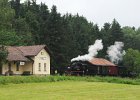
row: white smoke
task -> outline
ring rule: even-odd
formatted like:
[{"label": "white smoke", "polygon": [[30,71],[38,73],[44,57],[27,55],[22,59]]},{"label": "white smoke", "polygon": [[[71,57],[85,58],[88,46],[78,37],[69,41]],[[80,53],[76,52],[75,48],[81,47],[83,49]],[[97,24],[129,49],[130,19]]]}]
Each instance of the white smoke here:
[{"label": "white smoke", "polygon": [[79,55],[78,57],[71,59],[71,62],[76,61],[88,61],[94,58],[98,53],[98,51],[102,50],[103,49],[103,45],[102,40],[96,40],[94,44],[89,46],[88,52],[89,53],[81,56]]},{"label": "white smoke", "polygon": [[110,60],[112,62],[116,64],[118,64],[119,61],[122,61],[123,55],[125,55],[125,52],[122,48],[124,47],[124,43],[122,42],[115,42],[114,45],[109,46],[111,47],[108,47],[107,53]]}]

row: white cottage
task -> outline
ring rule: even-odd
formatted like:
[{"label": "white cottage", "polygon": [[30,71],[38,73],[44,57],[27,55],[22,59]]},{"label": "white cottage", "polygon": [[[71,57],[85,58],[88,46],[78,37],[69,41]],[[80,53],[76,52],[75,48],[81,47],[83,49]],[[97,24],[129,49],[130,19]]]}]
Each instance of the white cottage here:
[{"label": "white cottage", "polygon": [[50,54],[48,49],[46,45],[36,45],[32,46],[17,46],[19,47],[13,46],[8,46],[7,48],[8,52],[7,63],[2,66],[2,68],[0,68],[0,74],[5,75],[23,75],[21,74],[28,75],[50,75]]}]

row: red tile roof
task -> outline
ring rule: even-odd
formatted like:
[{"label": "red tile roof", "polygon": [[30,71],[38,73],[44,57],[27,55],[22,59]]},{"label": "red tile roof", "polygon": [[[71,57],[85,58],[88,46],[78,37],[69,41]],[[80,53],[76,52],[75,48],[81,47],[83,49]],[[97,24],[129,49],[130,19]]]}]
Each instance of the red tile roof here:
[{"label": "red tile roof", "polygon": [[95,58],[91,60],[88,62],[94,65],[105,66],[118,66],[109,61],[105,59],[101,58]]}]

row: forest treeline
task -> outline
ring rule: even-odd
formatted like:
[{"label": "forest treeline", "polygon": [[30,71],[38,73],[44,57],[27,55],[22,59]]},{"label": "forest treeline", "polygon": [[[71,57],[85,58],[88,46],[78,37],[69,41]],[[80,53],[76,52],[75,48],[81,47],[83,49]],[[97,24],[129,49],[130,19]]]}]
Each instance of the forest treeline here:
[{"label": "forest treeline", "polygon": [[[111,23],[104,23],[104,25],[101,29],[96,23],[90,22],[84,17],[77,14],[73,15],[69,13],[63,15],[58,12],[57,13],[57,8],[56,6],[52,6],[51,10],[49,10],[47,4],[42,3],[38,4],[37,5],[36,0],[28,0],[23,3],[20,3],[20,0],[0,0],[0,44],[3,45],[13,46],[26,45],[31,45],[46,44],[49,49],[50,49],[51,53],[51,66],[61,68],[70,64],[70,60],[74,57],[85,54],[87,53],[88,47],[89,45],[93,44],[96,39],[102,39],[103,41],[104,48],[101,52],[100,50],[98,57],[102,57],[105,58],[107,49],[110,45],[113,45],[115,41],[119,41],[124,42],[124,49],[131,55],[125,55],[127,56],[123,58],[127,61],[124,63],[120,62],[120,65],[124,65],[129,66],[128,70],[132,71],[132,69],[139,70],[136,68],[132,66],[139,66],[138,61],[140,64],[140,59],[137,57],[134,58],[134,56],[130,57],[132,55],[138,56],[140,53],[139,54],[140,47],[139,42],[140,44],[140,28],[131,27],[127,26],[123,27],[114,19]],[[134,61],[128,64],[129,60]]]}]

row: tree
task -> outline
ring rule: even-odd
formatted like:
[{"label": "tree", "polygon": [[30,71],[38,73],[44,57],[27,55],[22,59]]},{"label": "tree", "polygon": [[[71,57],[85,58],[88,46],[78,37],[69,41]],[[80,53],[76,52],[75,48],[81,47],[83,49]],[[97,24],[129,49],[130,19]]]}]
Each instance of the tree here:
[{"label": "tree", "polygon": [[14,20],[13,25],[14,30],[16,34],[20,39],[20,43],[22,43],[22,45],[33,45],[34,43],[31,31],[30,30],[29,25],[27,23],[25,18],[18,18]]},{"label": "tree", "polygon": [[139,46],[140,40],[140,33],[139,29],[135,29],[132,27],[127,26],[122,28],[123,36],[124,40],[123,38],[125,46],[125,49],[128,49],[130,47],[134,49],[140,50],[140,44]]},{"label": "tree", "polygon": [[31,34],[32,32],[33,42],[34,40],[37,45],[40,41],[38,31],[39,33],[39,21],[36,19],[38,18],[36,14],[29,10],[30,11],[26,12],[26,18],[25,18],[27,23],[28,23],[30,30]]},{"label": "tree", "polygon": [[130,49],[127,50],[126,54],[123,59],[124,59],[123,62],[124,62],[124,66],[127,67],[127,72],[129,73],[136,74],[136,75],[140,74],[140,52],[138,50],[134,50],[130,48]]},{"label": "tree", "polygon": [[0,0],[0,30],[8,30],[6,31],[11,30],[12,30],[12,23],[15,13],[13,9],[11,9],[10,2],[9,4],[8,0]]},{"label": "tree", "polygon": [[40,29],[39,27],[39,33],[40,43],[43,44],[47,43],[48,42],[49,34],[48,35],[49,29],[48,28],[49,24],[48,26],[49,20],[49,14],[50,16],[49,11],[47,5],[46,5],[42,3],[41,2],[39,13],[39,17],[40,15],[39,20],[39,25]]},{"label": "tree", "polygon": [[0,31],[0,44],[3,45],[11,46],[14,45],[22,45],[21,38],[17,36],[15,32],[14,32]]},{"label": "tree", "polygon": [[111,33],[110,43],[112,44],[116,41],[123,41],[123,37],[122,39],[123,35],[122,30],[120,24],[115,20],[117,19],[114,19],[111,25],[110,31]]},{"label": "tree", "polygon": [[111,30],[111,24],[109,23],[105,23],[103,27],[100,32],[101,35],[102,33],[102,38],[101,38],[103,41],[104,49],[100,52],[102,52],[102,57],[104,57],[108,54],[106,52],[108,47],[112,44],[111,43],[110,41],[112,37]]},{"label": "tree", "polygon": [[19,18],[20,16],[21,11],[21,7],[20,0],[11,0],[10,3],[11,3],[11,7],[15,10],[15,18]]},{"label": "tree", "polygon": [[0,72],[2,70],[2,66],[4,62],[5,62],[8,55],[8,53],[5,47],[1,45],[0,46]]},{"label": "tree", "polygon": [[9,0],[0,0],[0,45],[15,45],[19,43],[18,39],[19,40],[20,40],[14,31],[12,21],[13,23],[14,15],[15,15],[14,11],[11,7],[9,2],[7,1]]}]

